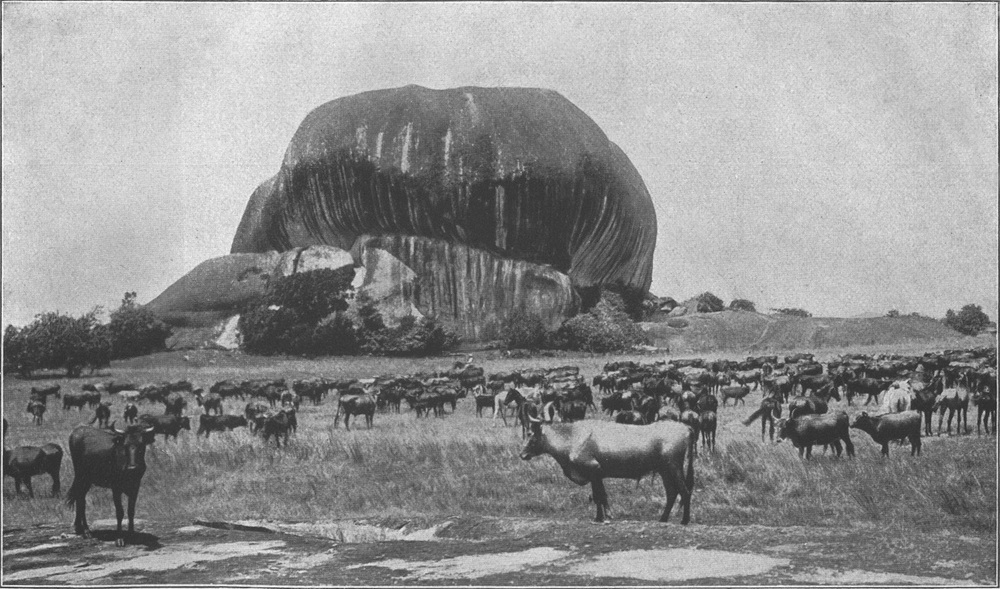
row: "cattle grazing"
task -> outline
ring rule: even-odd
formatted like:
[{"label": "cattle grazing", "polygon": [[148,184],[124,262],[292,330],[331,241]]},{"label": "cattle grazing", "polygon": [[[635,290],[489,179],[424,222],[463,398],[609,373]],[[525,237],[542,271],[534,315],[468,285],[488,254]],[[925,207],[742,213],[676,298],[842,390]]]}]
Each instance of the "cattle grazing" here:
[{"label": "cattle grazing", "polygon": [[336,416],[335,415],[334,427],[337,427],[341,414],[344,415],[345,430],[349,431],[349,420],[352,415],[364,415],[368,428],[371,429],[376,408],[376,402],[373,396],[363,392],[360,394],[342,395],[339,400]]},{"label": "cattle grazing", "polygon": [[88,423],[92,424],[96,421],[101,428],[107,427],[110,421],[111,413],[111,403],[107,401],[102,401],[96,408],[94,418]]},{"label": "cattle grazing", "polygon": [[210,414],[221,415],[224,413],[223,406],[223,396],[217,393],[208,393],[207,395],[203,393],[202,389],[195,390],[195,396],[197,404],[203,408],[204,414]]},{"label": "cattle grazing", "polygon": [[978,410],[976,422],[977,428],[977,435],[981,435],[980,423],[987,434],[991,433],[996,434],[996,425],[997,399],[995,391],[989,390],[979,390],[974,393],[972,399]]},{"label": "cattle grazing", "polygon": [[[601,522],[609,517],[609,503],[603,480],[609,478],[640,479],[649,473],[658,473],[662,479],[667,501],[659,521],[667,522],[678,494],[683,508],[682,525],[690,522],[690,507],[694,484],[693,449],[689,428],[675,422],[664,421],[646,426],[621,425],[595,420],[549,426],[545,430],[539,421],[533,420],[531,424],[531,434],[520,455],[524,461],[545,454],[552,456],[561,467],[565,476],[578,485],[591,484],[593,500],[596,505],[596,521]],[[683,467],[687,452],[687,473]]]},{"label": "cattle grazing", "polygon": [[863,405],[867,405],[873,401],[877,404],[879,395],[886,390],[892,385],[892,381],[886,380],[880,380],[872,378],[862,378],[851,381],[845,381],[846,396],[849,405],[852,404],[853,396],[868,395]]},{"label": "cattle grazing", "polygon": [[[275,414],[266,418],[260,428],[265,442],[269,440],[271,436],[274,436],[277,447],[281,448],[281,441],[283,438],[287,447],[290,432],[293,430],[294,410],[281,410]],[[374,401],[372,398],[372,403],[374,407]]]},{"label": "cattle grazing", "polygon": [[146,469],[144,458],[147,444],[152,443],[153,429],[142,425],[128,426],[125,431],[113,430],[103,430],[81,425],[74,429],[69,438],[69,448],[74,470],[74,479],[67,496],[67,504],[76,506],[76,515],[74,523],[75,534],[90,538],[89,528],[86,518],[86,496],[92,485],[111,489],[116,510],[117,532],[116,546],[124,546],[126,539],[122,532],[122,523],[124,512],[121,497],[123,493],[128,497],[128,533],[130,537],[134,532],[135,507],[142,477]]},{"label": "cattle grazing", "polygon": [[586,401],[578,400],[562,402],[559,408],[560,419],[564,422],[571,422],[585,419],[588,405]]},{"label": "cattle grazing", "polygon": [[[85,392],[68,392],[62,395],[63,405],[63,409],[67,410],[74,407],[81,411],[84,406],[93,404],[94,405],[100,402],[100,392]],[[96,401],[93,400],[96,394]]]},{"label": "cattle grazing", "polygon": [[714,451],[715,447],[715,439],[717,427],[717,415],[715,411],[703,411],[699,416],[699,434],[702,440],[703,448],[709,451]]},{"label": "cattle grazing", "polygon": [[882,445],[881,453],[884,457],[889,455],[889,441],[908,439],[911,445],[911,456],[920,454],[921,448],[920,415],[916,410],[879,415],[869,416],[865,411],[857,418],[851,428],[858,429],[869,434],[876,443]]},{"label": "cattle grazing", "polygon": [[[139,417],[139,424],[153,429],[151,431],[155,434],[163,434],[165,442],[170,435],[176,440],[180,429],[190,430],[190,418],[186,416],[181,417],[173,414],[157,415],[144,414]],[[152,439],[156,436],[152,436],[149,443],[152,443]]]},{"label": "cattle grazing", "polygon": [[187,406],[187,401],[179,392],[171,391],[163,398],[161,400],[165,406],[165,414],[170,415],[181,416],[184,408]]},{"label": "cattle grazing", "polygon": [[722,397],[722,405],[725,406],[728,399],[734,399],[734,407],[738,401],[745,404],[745,398],[750,392],[750,387],[746,385],[740,386],[728,386],[720,388],[720,393]]},{"label": "cattle grazing", "polygon": [[254,402],[248,402],[245,408],[244,415],[248,423],[248,428],[253,434],[257,429],[257,417],[268,414],[268,407],[260,403]]},{"label": "cattle grazing", "polygon": [[780,397],[773,397],[769,396],[762,401],[759,408],[741,423],[748,427],[753,421],[759,418],[761,419],[761,430],[762,442],[764,441],[765,431],[767,430],[772,443],[774,439],[775,424],[776,420],[780,418],[782,409]]},{"label": "cattle grazing", "polygon": [[124,408],[123,415],[123,419],[126,423],[131,424],[137,422],[138,413],[138,409],[136,405],[131,402],[127,402]]},{"label": "cattle grazing", "polygon": [[60,398],[61,385],[56,384],[46,387],[31,387],[30,392],[30,397],[38,399],[45,403],[46,403],[47,397],[52,396],[56,398]]},{"label": "cattle grazing", "polygon": [[23,446],[12,449],[4,448],[3,475],[14,478],[16,494],[21,494],[21,483],[25,485],[29,497],[33,497],[33,490],[30,477],[47,473],[52,479],[52,495],[57,496],[60,491],[60,471],[63,454],[62,448],[58,444],[49,443],[41,447],[29,446]]},{"label": "cattle grazing", "polygon": [[36,425],[42,425],[43,421],[43,416],[46,410],[46,405],[45,403],[35,399],[31,399],[28,403],[27,408],[27,412],[33,416],[33,423]]},{"label": "cattle grazing", "polygon": [[203,432],[207,439],[212,431],[216,431],[220,432],[227,431],[231,431],[238,427],[244,427],[248,426],[248,421],[244,416],[234,415],[212,415],[207,413],[200,416],[199,423],[199,428],[195,436],[200,436]]},{"label": "cattle grazing", "polygon": [[474,394],[474,398],[475,400],[477,417],[482,417],[483,409],[488,409],[494,407],[495,399],[495,395],[491,393],[486,394]]},{"label": "cattle grazing", "polygon": [[811,459],[812,446],[816,444],[832,444],[839,458],[842,452],[840,441],[844,442],[848,456],[854,456],[854,446],[850,439],[847,413],[842,411],[835,414],[823,415],[810,415],[778,420],[778,442],[784,439],[789,439],[798,450],[801,459],[804,450],[806,459]]},{"label": "cattle grazing", "polygon": [[951,435],[951,426],[953,417],[957,414],[956,427],[956,433],[969,433],[967,421],[968,406],[971,398],[970,392],[964,388],[944,389],[938,396],[933,407],[939,411],[938,431],[938,435],[940,435],[945,412],[948,411],[947,430],[948,435]]},{"label": "cattle grazing", "polygon": [[793,418],[804,415],[815,414],[823,414],[827,412],[828,408],[827,402],[823,399],[814,396],[804,397],[799,396],[792,398],[789,402],[788,407],[789,417]]}]

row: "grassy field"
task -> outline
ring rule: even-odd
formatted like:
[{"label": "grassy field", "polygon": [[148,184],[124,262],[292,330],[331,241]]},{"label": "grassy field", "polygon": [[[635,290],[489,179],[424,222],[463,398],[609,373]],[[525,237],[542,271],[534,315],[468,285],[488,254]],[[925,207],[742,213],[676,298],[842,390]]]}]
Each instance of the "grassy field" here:
[{"label": "grassy field", "polygon": [[[177,442],[158,439],[147,454],[148,467],[138,505],[138,518],[157,520],[225,519],[326,520],[361,517],[425,517],[430,519],[471,514],[587,521],[594,516],[589,487],[578,487],[566,480],[552,458],[542,457],[526,462],[519,459],[520,430],[475,416],[473,399],[462,399],[455,413],[442,418],[417,419],[412,412],[376,415],[373,430],[333,428],[335,402],[301,406],[298,432],[287,447],[275,448],[243,430],[200,439],[185,430]],[[988,436],[934,436],[924,440],[923,456],[911,459],[908,447],[893,447],[887,460],[866,434],[851,430],[858,454],[854,459],[835,459],[816,451],[812,462],[801,461],[790,444],[761,443],[758,423],[746,428],[740,423],[755,407],[761,395],[754,392],[745,406],[721,408],[716,453],[698,452],[692,515],[694,523],[708,524],[788,526],[877,526],[905,530],[945,530],[992,539],[996,532],[997,480],[996,437]],[[334,378],[447,369],[453,359],[330,358],[317,360],[248,357],[235,353],[203,351],[168,353],[116,363],[102,375],[76,380],[4,380],[3,409],[11,427],[6,446],[56,442],[66,448],[69,433],[76,424],[91,420],[92,411],[64,411],[53,399],[43,426],[34,426],[25,412],[29,387],[58,382],[66,390],[79,390],[83,383],[111,378],[143,383],[188,377],[199,387],[227,378],[328,376]],[[73,515],[60,499],[50,498],[48,476],[35,477],[36,499],[15,498],[11,479],[4,483],[3,518],[4,528],[63,522],[69,532]],[[613,480],[608,483],[613,519],[654,521],[662,510],[663,490],[659,480],[648,478],[641,482]],[[476,360],[488,372],[532,367],[576,365],[589,381],[609,360],[626,358],[652,363],[663,356],[571,356],[519,359],[481,357]],[[91,521],[114,517],[110,492],[100,488],[89,495]],[[72,467],[67,453],[62,470],[64,490],[72,480]],[[863,409],[840,402],[832,406],[856,415]],[[121,420],[122,400],[115,398],[112,418]],[[227,403],[226,413],[242,413],[242,402]],[[892,351],[912,353],[929,349],[897,346]],[[143,405],[139,411],[161,413],[163,406]],[[201,412],[192,399],[188,412],[194,416]]]}]

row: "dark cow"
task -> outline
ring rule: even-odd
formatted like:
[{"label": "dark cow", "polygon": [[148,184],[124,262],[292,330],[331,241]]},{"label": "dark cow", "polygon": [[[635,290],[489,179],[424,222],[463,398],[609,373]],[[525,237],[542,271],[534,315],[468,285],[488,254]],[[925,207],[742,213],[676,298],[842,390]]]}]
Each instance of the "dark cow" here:
[{"label": "dark cow", "polygon": [[45,403],[47,402],[47,397],[52,396],[56,398],[60,398],[61,385],[56,384],[48,387],[31,387],[30,392],[30,397],[38,399]]},{"label": "dark cow", "polygon": [[269,440],[271,436],[275,436],[276,446],[280,448],[282,439],[284,439],[285,445],[288,446],[289,435],[293,428],[294,411],[282,410],[275,414],[266,418],[260,428],[265,442]]},{"label": "dark cow", "polygon": [[248,423],[248,428],[252,433],[257,431],[257,417],[268,414],[268,406],[255,402],[248,402],[245,408],[244,415]]},{"label": "dark cow", "polygon": [[171,391],[161,400],[165,406],[165,414],[170,415],[181,416],[185,407],[187,406],[187,401],[179,392]]},{"label": "dark cow", "polygon": [[697,444],[700,433],[700,416],[696,411],[688,409],[681,411],[679,418],[680,423],[687,425],[690,429],[692,445],[692,452],[697,453]]},{"label": "dark cow", "polygon": [[43,421],[43,417],[46,410],[46,405],[44,402],[34,399],[28,401],[27,412],[33,416],[33,423],[37,425],[42,425]]},{"label": "dark cow", "polygon": [[[565,476],[578,485],[591,484],[593,501],[596,505],[596,521],[600,522],[609,517],[609,503],[603,480],[607,478],[621,478],[639,480],[647,474],[656,473],[662,477],[667,502],[659,521],[667,522],[678,494],[683,508],[682,525],[690,522],[690,504],[694,486],[693,447],[689,428],[675,422],[663,421],[645,426],[621,425],[595,420],[553,425],[544,430],[540,421],[534,419],[531,424],[531,434],[520,455],[524,461],[543,454],[551,455],[561,467]],[[687,453],[687,473],[684,472],[685,453]]]},{"label": "dark cow", "polygon": [[62,395],[63,409],[67,410],[75,407],[82,412],[82,408],[90,403],[92,394],[97,394],[99,403],[101,393],[85,392],[68,392]]},{"label": "dark cow", "polygon": [[[173,414],[157,415],[144,414],[139,417],[139,424],[151,428],[154,434],[163,434],[165,442],[170,435],[176,440],[181,429],[190,430],[190,418],[186,416],[181,417]],[[150,444],[153,438],[150,438]]]},{"label": "dark cow", "polygon": [[869,434],[876,443],[882,445],[881,455],[889,456],[889,441],[909,439],[911,446],[911,456],[920,454],[921,448],[921,415],[916,411],[906,411],[902,412],[871,416],[864,412],[857,418],[851,428],[858,429]]},{"label": "dark cow", "polygon": [[244,416],[234,415],[211,415],[206,413],[201,416],[199,422],[199,428],[195,436],[200,436],[203,432],[208,439],[211,431],[231,431],[238,427],[248,427],[248,421]]},{"label": "dark cow", "polygon": [[616,415],[614,420],[617,424],[640,425],[645,425],[650,422],[646,420],[646,416],[642,412],[634,410],[630,410],[626,411],[621,411]]},{"label": "dark cow", "polygon": [[210,414],[221,415],[224,413],[223,404],[223,397],[218,393],[212,393],[204,394],[199,388],[195,393],[196,403],[203,408],[204,414]]},{"label": "dark cow", "polygon": [[815,414],[822,414],[826,413],[828,409],[828,405],[827,401],[818,397],[812,396],[806,397],[798,396],[792,398],[789,402],[788,407],[789,417],[794,418],[804,415]]},{"label": "dark cow", "polygon": [[125,405],[123,413],[123,418],[126,423],[131,424],[137,421],[138,414],[138,410],[137,406],[133,403],[130,402]]},{"label": "dark cow", "polygon": [[289,406],[293,407],[296,411],[298,410],[301,402],[301,398],[298,394],[291,390],[286,390],[281,393],[280,398],[281,405],[284,407]]},{"label": "dark cow", "polygon": [[578,400],[562,402],[558,409],[561,420],[566,423],[585,419],[588,406],[587,401]]},{"label": "dark cow", "polygon": [[103,428],[107,427],[109,425],[111,414],[111,403],[107,401],[102,401],[96,408],[94,418],[88,423],[92,424],[97,421],[98,427]]},{"label": "dark cow", "polygon": [[225,380],[214,383],[209,389],[209,394],[216,394],[224,398],[245,398],[245,391],[240,381],[234,380]]},{"label": "dark cow", "polygon": [[704,450],[714,451],[715,447],[715,441],[717,426],[717,415],[715,411],[703,411],[699,416],[699,434],[701,437]]},{"label": "dark cow", "polygon": [[349,420],[352,415],[364,415],[369,430],[372,426],[376,407],[376,401],[374,397],[366,393],[360,394],[342,395],[339,401],[334,423],[334,427],[337,427],[341,414],[344,415],[345,430],[349,431]]},{"label": "dark cow", "polygon": [[74,527],[76,534],[90,538],[89,527],[86,520],[86,496],[92,485],[111,489],[116,510],[117,532],[116,546],[124,546],[126,539],[122,532],[122,523],[124,512],[121,497],[123,493],[128,497],[128,533],[130,537],[134,532],[134,518],[136,501],[142,478],[146,468],[144,458],[146,447],[152,440],[154,434],[152,428],[141,425],[132,425],[124,431],[114,430],[103,430],[86,426],[77,426],[69,437],[69,447],[74,469],[74,480],[67,495],[67,504],[77,506]]},{"label": "dark cow", "polygon": [[974,393],[972,400],[978,410],[976,422],[977,428],[977,435],[981,435],[981,425],[985,429],[987,434],[991,434],[991,424],[992,426],[992,433],[996,435],[997,398],[995,392],[991,390],[979,390]]},{"label": "dark cow", "polygon": [[765,431],[767,431],[772,442],[774,439],[775,421],[781,417],[781,401],[779,396],[769,396],[762,401],[759,408],[746,419],[742,423],[748,427],[757,418],[761,418],[761,430],[762,442],[764,441]]},{"label": "dark cow", "polygon": [[867,395],[864,405],[868,405],[873,400],[878,403],[878,396],[892,385],[892,380],[880,380],[872,378],[862,378],[851,381],[846,381],[844,385],[848,404],[852,404],[853,396]]},{"label": "dark cow", "polygon": [[948,412],[947,427],[947,434],[951,436],[951,426],[953,418],[957,413],[956,430],[958,434],[965,433],[969,433],[967,421],[968,408],[971,397],[970,392],[964,388],[953,388],[951,389],[944,389],[937,397],[934,406],[935,409],[939,410],[938,435],[941,435],[942,425],[945,413]]},{"label": "dark cow", "polygon": [[474,394],[474,396],[476,407],[476,413],[477,417],[482,417],[482,413],[484,409],[491,409],[494,405],[495,399],[495,394],[491,393],[487,393],[483,394]]},{"label": "dark cow", "polygon": [[816,444],[832,445],[839,458],[842,452],[840,441],[844,442],[848,456],[854,456],[854,446],[850,439],[848,418],[846,412],[841,411],[835,414],[823,415],[810,415],[778,420],[778,442],[784,439],[789,439],[798,450],[801,459],[804,450],[806,459],[811,459],[812,446]]},{"label": "dark cow", "polygon": [[14,479],[16,493],[21,494],[21,486],[23,482],[30,498],[34,496],[31,481],[32,476],[43,474],[48,474],[52,479],[52,495],[57,496],[60,491],[60,472],[63,450],[59,445],[51,443],[41,447],[27,446],[18,447],[12,450],[4,448],[3,474]]}]

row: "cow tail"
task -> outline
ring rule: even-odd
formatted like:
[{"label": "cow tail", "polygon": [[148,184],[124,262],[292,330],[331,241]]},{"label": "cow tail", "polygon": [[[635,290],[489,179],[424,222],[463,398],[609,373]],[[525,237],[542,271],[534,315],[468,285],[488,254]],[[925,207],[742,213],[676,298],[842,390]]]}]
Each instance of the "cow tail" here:
[{"label": "cow tail", "polygon": [[759,417],[763,413],[764,409],[763,407],[757,410],[751,414],[748,418],[743,421],[743,425],[748,426]]}]

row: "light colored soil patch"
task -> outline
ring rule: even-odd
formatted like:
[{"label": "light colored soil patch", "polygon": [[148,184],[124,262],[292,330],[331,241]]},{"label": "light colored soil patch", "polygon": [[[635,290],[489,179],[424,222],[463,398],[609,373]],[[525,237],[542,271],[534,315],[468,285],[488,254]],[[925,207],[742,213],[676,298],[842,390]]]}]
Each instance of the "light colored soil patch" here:
[{"label": "light colored soil patch", "polygon": [[823,568],[819,568],[808,574],[797,574],[792,578],[796,581],[808,583],[842,585],[897,585],[904,584],[938,586],[968,586],[972,583],[965,579],[959,579],[886,573],[858,570],[839,571]]},{"label": "light colored soil patch", "polygon": [[285,546],[284,542],[278,541],[266,542],[239,542],[199,545],[186,545],[182,547],[166,547],[153,551],[149,551],[133,547],[120,550],[116,555],[121,557],[117,560],[95,564],[82,563],[75,566],[60,566],[18,571],[4,576],[3,582],[8,583],[32,579],[44,579],[49,582],[75,584],[88,582],[108,577],[123,571],[133,570],[150,572],[171,570],[201,562],[222,560],[239,557],[282,554],[279,549]]},{"label": "light colored soil patch", "polygon": [[412,529],[405,525],[398,529],[349,521],[318,523],[290,523],[256,520],[241,520],[233,523],[241,526],[261,528],[273,531],[295,535],[320,537],[344,543],[369,543],[389,541],[432,541],[439,540],[437,534],[453,524],[449,521],[426,528]]},{"label": "light colored soil patch", "polygon": [[682,549],[664,550],[634,550],[609,553],[571,566],[568,570],[569,574],[585,576],[630,578],[646,581],[663,582],[683,581],[704,578],[724,578],[763,574],[776,567],[789,565],[789,559],[712,550]]},{"label": "light colored soil patch", "polygon": [[519,572],[530,568],[547,564],[565,557],[571,553],[548,547],[539,547],[523,551],[491,554],[468,555],[434,561],[410,561],[399,559],[391,559],[347,567],[349,569],[374,566],[396,570],[404,570],[409,572],[403,576],[402,580],[474,579],[497,574]]},{"label": "light colored soil patch", "polygon": [[20,555],[24,555],[37,554],[51,551],[69,546],[69,543],[52,543],[50,544],[43,544],[31,547],[18,549],[4,550],[4,556],[8,557]]}]

